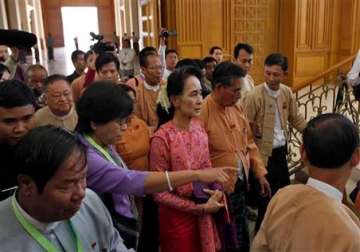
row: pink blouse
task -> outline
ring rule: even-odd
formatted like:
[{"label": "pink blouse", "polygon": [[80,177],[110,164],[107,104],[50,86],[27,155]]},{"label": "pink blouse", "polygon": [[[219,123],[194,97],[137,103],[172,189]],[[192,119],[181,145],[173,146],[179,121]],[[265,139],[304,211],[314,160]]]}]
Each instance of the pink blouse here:
[{"label": "pink blouse", "polygon": [[[201,123],[198,119],[192,119],[188,130],[182,130],[176,127],[172,121],[165,124],[158,130],[154,134],[151,139],[150,158],[150,169],[154,171],[164,171],[197,170],[211,167],[210,157],[208,145],[208,137]],[[172,208],[195,215],[199,217],[199,228],[201,240],[202,251],[216,251],[220,245],[215,225],[211,214],[203,214],[203,208],[191,199],[193,188],[191,183],[179,187],[172,192],[167,192],[159,193],[154,196],[156,202],[166,206]]]}]

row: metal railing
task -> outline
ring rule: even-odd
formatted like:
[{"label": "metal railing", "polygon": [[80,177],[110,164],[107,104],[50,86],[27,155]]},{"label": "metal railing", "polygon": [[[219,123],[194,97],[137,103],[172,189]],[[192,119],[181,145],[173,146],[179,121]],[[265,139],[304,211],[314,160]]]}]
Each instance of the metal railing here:
[{"label": "metal railing", "polygon": [[[343,114],[350,118],[356,125],[360,126],[359,121],[359,116],[360,106],[358,101],[356,101],[352,93],[352,87],[346,84],[346,80],[345,75],[349,70],[356,55],[353,55],[330,68],[326,71],[308,80],[295,85],[293,89],[298,105],[299,110],[304,116],[307,121],[320,114],[334,112]],[[288,160],[290,174],[293,174],[299,171],[304,167],[301,161],[300,154],[300,148],[302,141],[302,137],[300,132],[296,131],[296,129],[289,127]]]}]

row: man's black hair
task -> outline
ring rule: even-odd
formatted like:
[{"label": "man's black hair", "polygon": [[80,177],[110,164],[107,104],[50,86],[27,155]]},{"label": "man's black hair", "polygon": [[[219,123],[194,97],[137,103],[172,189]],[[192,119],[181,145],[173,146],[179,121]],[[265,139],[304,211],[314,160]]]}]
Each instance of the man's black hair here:
[{"label": "man's black hair", "polygon": [[18,175],[27,175],[35,182],[39,193],[42,193],[44,188],[47,183],[70,156],[74,151],[78,151],[84,163],[84,168],[86,164],[86,159],[85,148],[77,137],[68,131],[62,128],[48,125],[49,126],[42,126],[31,130],[17,145],[14,154],[14,168]]},{"label": "man's black hair", "polygon": [[174,49],[167,49],[165,53],[165,58],[169,55],[167,54],[174,53],[177,55],[178,55],[177,51]]},{"label": "man's black hair", "polygon": [[245,50],[248,54],[252,55],[254,52],[254,50],[252,46],[248,44],[244,43],[238,43],[234,48],[234,57],[235,59],[239,57],[240,51],[241,50]]},{"label": "man's black hair", "polygon": [[323,114],[316,117],[309,121],[303,133],[303,145],[308,160],[310,164],[316,167],[332,169],[333,168],[337,168],[343,165],[350,160],[356,148],[359,148],[359,133],[358,129],[349,119],[342,115],[334,113],[329,113],[327,114]]},{"label": "man's black hair", "polygon": [[213,73],[213,80],[212,84],[214,90],[216,86],[222,85],[226,86],[230,86],[232,85],[232,81],[236,78],[241,78],[245,77],[245,72],[237,65],[229,61],[219,63],[216,67]]},{"label": "man's black hair", "polygon": [[211,55],[216,51],[214,50],[219,50],[223,51],[224,50],[220,47],[218,46],[214,46],[210,48],[209,53]]},{"label": "man's black hair", "polygon": [[158,56],[158,52],[157,51],[154,47],[149,46],[142,49],[139,54],[139,63],[141,67],[147,67],[148,62],[147,58],[150,56]]},{"label": "man's black hair", "polygon": [[0,89],[0,107],[3,107],[8,109],[11,108],[29,105],[31,105],[35,106],[36,102],[36,99],[34,94],[30,88],[28,86],[21,82],[17,80],[11,79],[13,80],[8,80],[1,82]]},{"label": "man's black hair", "polygon": [[91,122],[99,124],[104,124],[116,119],[123,119],[128,117],[133,112],[133,101],[126,91],[121,86],[117,85],[110,81],[97,81],[90,85],[85,91],[79,100],[76,105],[76,109],[78,116],[78,122],[76,129],[79,133],[84,134],[92,133]]},{"label": "man's black hair", "polygon": [[80,50],[76,50],[72,52],[71,57],[72,62],[75,62],[76,61],[78,56],[80,55],[84,55],[85,57],[85,52],[84,52]]},{"label": "man's black hair", "polygon": [[270,54],[265,60],[264,64],[267,66],[279,65],[283,71],[287,71],[288,69],[288,61],[287,57],[279,53],[273,53],[275,54]]},{"label": "man's black hair", "polygon": [[118,58],[111,53],[107,52],[103,53],[102,53],[96,58],[95,65],[96,71],[99,72],[102,68],[105,65],[113,62],[115,65],[117,70],[119,71],[120,65]]}]

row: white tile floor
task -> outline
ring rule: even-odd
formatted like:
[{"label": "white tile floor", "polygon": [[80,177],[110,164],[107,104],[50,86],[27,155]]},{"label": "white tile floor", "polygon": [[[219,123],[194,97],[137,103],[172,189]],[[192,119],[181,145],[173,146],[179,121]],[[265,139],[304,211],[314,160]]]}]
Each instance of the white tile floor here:
[{"label": "white tile floor", "polygon": [[50,75],[51,74],[60,74],[67,75],[71,74],[74,70],[71,60],[71,53],[73,53],[68,51],[63,47],[61,48],[55,48],[54,51],[54,55],[55,61],[48,62],[47,59],[44,59],[44,65],[48,70]]}]

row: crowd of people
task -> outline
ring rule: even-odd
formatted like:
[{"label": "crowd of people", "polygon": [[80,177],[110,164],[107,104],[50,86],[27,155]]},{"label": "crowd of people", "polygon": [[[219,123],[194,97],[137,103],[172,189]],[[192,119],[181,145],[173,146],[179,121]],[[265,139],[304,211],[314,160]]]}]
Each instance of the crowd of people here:
[{"label": "crowd of people", "polygon": [[[336,114],[324,114],[306,122],[289,87],[283,84],[288,70],[287,56],[272,52],[264,61],[264,83],[256,83],[250,74],[255,52],[251,45],[239,42],[234,48],[233,60],[225,61],[222,47],[214,46],[203,59],[181,58],[177,51],[166,47],[166,39],[162,36],[159,50],[150,46],[139,50],[138,37],[123,36],[120,50],[98,52],[75,50],[71,56],[75,71],[67,76],[51,73],[41,64],[30,65],[25,69],[19,63],[20,49],[0,46],[0,150],[1,154],[0,199],[0,240],[3,251],[146,251],[154,252],[285,251],[360,251],[360,222],[357,216],[342,203],[345,185],[353,169],[360,161],[358,129],[346,117]],[[290,126],[303,133],[302,160],[309,169],[309,178],[306,185],[291,185],[287,159]]]}]

